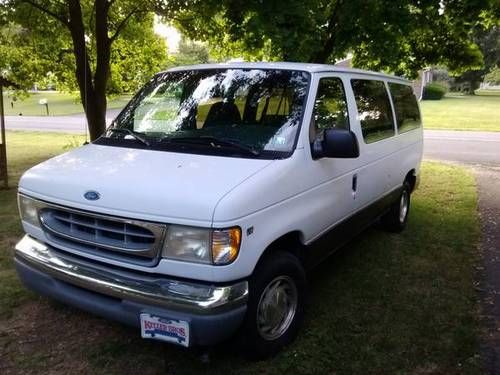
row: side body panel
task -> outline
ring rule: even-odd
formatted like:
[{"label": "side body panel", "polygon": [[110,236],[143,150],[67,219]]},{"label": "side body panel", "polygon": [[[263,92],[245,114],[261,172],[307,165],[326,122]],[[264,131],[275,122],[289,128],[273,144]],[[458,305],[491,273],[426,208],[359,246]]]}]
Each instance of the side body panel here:
[{"label": "side body panel", "polygon": [[[399,196],[400,189],[408,172],[412,170],[418,173],[422,152],[422,128],[399,135],[395,132],[393,137],[369,144],[364,143],[350,80],[357,75],[347,74],[331,74],[343,79],[347,97],[351,129],[357,136],[360,148],[360,157],[355,159],[312,159],[309,141],[309,120],[312,115],[316,90],[320,77],[329,75],[316,74],[314,78],[297,149],[290,159],[281,161],[253,176],[225,196],[218,204],[214,213],[214,227],[232,226],[238,222],[244,233],[243,244],[239,257],[233,265],[227,267],[237,266],[239,273],[250,274],[265,249],[278,238],[290,232],[298,232],[302,243],[312,251],[324,245],[334,250],[345,241],[336,229],[341,228],[347,239],[363,229]],[[352,191],[352,175],[357,175],[357,192]],[[250,215],[237,219],[236,214],[254,209]],[[357,78],[367,79],[366,75],[361,75]]]}]

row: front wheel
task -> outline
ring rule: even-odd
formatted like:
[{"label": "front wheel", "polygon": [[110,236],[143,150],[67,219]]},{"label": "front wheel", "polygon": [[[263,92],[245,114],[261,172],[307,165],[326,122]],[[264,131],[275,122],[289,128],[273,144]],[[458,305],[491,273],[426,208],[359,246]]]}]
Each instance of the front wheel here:
[{"label": "front wheel", "polygon": [[410,200],[411,188],[408,182],[405,180],[399,199],[392,205],[390,209],[382,218],[382,222],[386,230],[393,232],[400,232],[405,229],[407,222],[409,214],[410,208]]},{"label": "front wheel", "polygon": [[295,338],[304,314],[304,308],[306,296],[306,279],[304,270],[298,259],[290,253],[278,251],[263,259],[257,267],[250,281],[250,292],[245,321],[243,327],[243,331],[246,354],[252,359],[262,359],[272,356]]}]

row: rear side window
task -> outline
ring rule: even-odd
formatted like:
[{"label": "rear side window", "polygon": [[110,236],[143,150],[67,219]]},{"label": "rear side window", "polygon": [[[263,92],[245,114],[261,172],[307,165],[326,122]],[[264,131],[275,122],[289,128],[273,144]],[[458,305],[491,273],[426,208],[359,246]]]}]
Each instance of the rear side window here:
[{"label": "rear side window", "polygon": [[391,137],[395,134],[394,123],[388,94],[383,81],[355,79],[351,81],[358,112],[358,116],[361,126],[363,136],[365,143],[371,143]]},{"label": "rear side window", "polygon": [[398,129],[399,133],[406,132],[421,127],[421,120],[416,97],[415,96],[411,87],[410,86],[394,83],[389,83],[389,86],[395,110]]}]

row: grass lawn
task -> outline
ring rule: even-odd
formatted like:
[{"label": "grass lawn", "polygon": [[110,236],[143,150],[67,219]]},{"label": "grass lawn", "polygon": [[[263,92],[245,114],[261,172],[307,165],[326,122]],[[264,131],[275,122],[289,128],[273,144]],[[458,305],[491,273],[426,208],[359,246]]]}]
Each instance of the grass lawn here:
[{"label": "grass lawn", "polygon": [[421,107],[424,125],[424,129],[457,130],[494,131],[500,131],[500,93],[498,92],[494,95],[490,92],[484,93],[480,91],[480,95],[470,96],[449,94],[441,100],[426,100],[421,102]]},{"label": "grass lawn", "polygon": [[[14,102],[8,94],[4,93],[4,103],[6,115],[19,115],[21,112],[23,116],[46,116],[46,109],[44,105],[40,105],[39,101],[46,98],[49,105],[49,114],[57,116],[62,115],[66,115],[83,113],[83,108],[79,101],[79,97],[77,93],[50,92],[35,93],[24,99],[20,99]],[[130,98],[130,95],[122,95],[108,101],[108,109],[119,108],[123,108]],[[14,104],[12,108],[11,102]]]},{"label": "grass lawn", "polygon": [[[16,194],[16,189],[12,188],[8,190],[0,190],[0,308],[0,319],[10,316],[12,312],[12,307],[23,301],[26,296],[25,291],[19,288],[19,284],[16,279],[10,258],[10,251],[20,233],[20,225],[18,220]],[[8,159],[10,186],[16,184],[21,175],[25,170],[43,160],[56,155],[80,141],[84,137],[68,135],[57,135],[38,133],[7,132]]]},{"label": "grass lawn", "polygon": [[[244,374],[313,373],[363,374],[370,373],[407,373],[422,374],[481,373],[478,338],[479,332],[477,295],[474,289],[474,266],[478,258],[476,247],[479,236],[475,184],[472,175],[466,169],[434,163],[423,163],[421,188],[415,193],[408,229],[401,234],[390,234],[373,227],[320,266],[310,277],[311,298],[305,325],[294,343],[275,358],[264,362],[250,363],[243,359],[230,343],[213,348],[210,364],[202,364],[196,352],[141,339],[139,332],[47,300],[25,290],[18,281],[13,270],[12,248],[21,235],[15,200],[15,189],[0,192],[0,372],[4,374],[33,373],[153,374],[168,373]],[[23,170],[39,161],[61,152],[65,146],[75,144],[79,139],[66,135],[8,132],[8,139],[11,174],[14,183]]]}]

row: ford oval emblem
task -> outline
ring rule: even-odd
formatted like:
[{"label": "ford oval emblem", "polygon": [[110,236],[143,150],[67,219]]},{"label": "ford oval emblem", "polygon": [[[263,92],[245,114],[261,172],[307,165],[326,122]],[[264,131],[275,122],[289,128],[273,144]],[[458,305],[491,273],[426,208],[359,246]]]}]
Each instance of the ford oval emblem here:
[{"label": "ford oval emblem", "polygon": [[98,192],[94,191],[88,191],[84,193],[84,198],[88,200],[93,201],[100,199],[100,194]]}]

